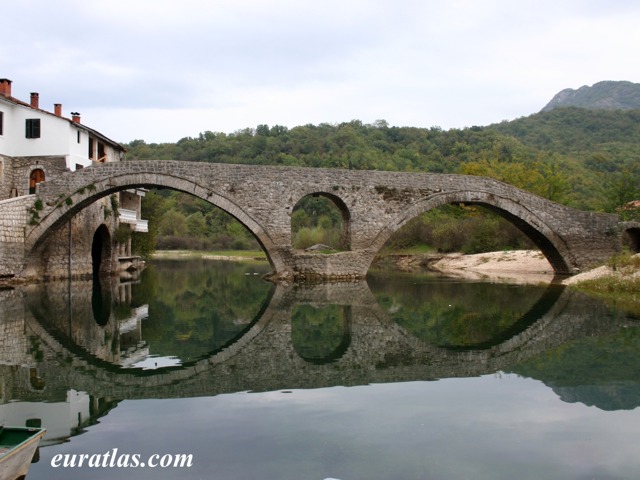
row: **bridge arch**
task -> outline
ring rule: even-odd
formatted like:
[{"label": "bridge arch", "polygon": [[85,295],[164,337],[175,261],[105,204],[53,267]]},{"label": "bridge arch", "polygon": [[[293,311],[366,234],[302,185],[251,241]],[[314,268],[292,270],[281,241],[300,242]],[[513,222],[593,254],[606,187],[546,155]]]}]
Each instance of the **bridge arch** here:
[{"label": "bridge arch", "polygon": [[[292,213],[305,198],[312,197],[323,197],[332,203],[341,215],[342,224],[341,229],[341,249],[347,250],[351,250],[351,213],[345,201],[339,196],[334,193],[331,193],[314,188],[309,189],[296,197]],[[294,239],[293,225],[290,225],[291,229],[291,243],[293,247]]]},{"label": "bridge arch", "polygon": [[185,178],[172,174],[160,172],[154,172],[152,176],[144,172],[125,172],[121,174],[115,174],[107,171],[105,176],[99,177],[93,176],[90,183],[83,185],[68,196],[60,199],[56,205],[47,204],[51,209],[44,214],[36,226],[26,235],[25,250],[33,253],[47,238],[54,231],[87,206],[104,197],[120,191],[136,188],[154,188],[158,187],[171,189],[192,195],[206,201],[228,213],[246,227],[254,236],[265,252],[268,260],[273,268],[277,270],[284,268],[284,262],[280,253],[275,244],[259,222],[248,213],[222,194],[213,191],[205,186],[195,182],[192,178]]},{"label": "bridge arch", "polygon": [[391,236],[395,232],[415,217],[430,210],[449,204],[463,203],[469,205],[476,205],[484,207],[501,216],[514,225],[536,245],[546,257],[556,273],[561,274],[568,274],[576,264],[566,243],[544,222],[542,218],[529,208],[511,198],[484,191],[454,191],[435,195],[417,202],[413,204],[387,224],[375,240],[372,247],[377,253]]},{"label": "bridge arch", "polygon": [[633,253],[640,253],[640,225],[636,224],[637,225],[628,225],[624,232],[623,242],[624,242],[626,247]]},{"label": "bridge arch", "polygon": [[108,229],[105,224],[101,224],[96,230],[93,235],[91,252],[92,260],[92,268],[93,276],[96,277],[102,275],[109,274],[111,270],[110,260],[111,258],[111,236]]}]

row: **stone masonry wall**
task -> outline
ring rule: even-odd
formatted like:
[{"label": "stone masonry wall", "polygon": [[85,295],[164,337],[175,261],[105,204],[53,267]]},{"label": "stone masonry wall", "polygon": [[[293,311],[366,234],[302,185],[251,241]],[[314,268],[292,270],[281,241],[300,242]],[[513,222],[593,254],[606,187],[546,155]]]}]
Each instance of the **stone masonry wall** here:
[{"label": "stone masonry wall", "polygon": [[[71,248],[71,267],[72,277],[84,277],[91,276],[93,272],[92,249],[94,234],[100,225],[105,225],[111,232],[115,228],[116,220],[114,214],[108,205],[108,200],[104,199],[98,201],[81,211],[72,218],[71,225],[71,238],[69,238],[69,222],[58,227],[32,258],[27,259],[27,264],[32,264],[33,258],[39,261],[39,275],[49,279],[67,278],[69,274],[69,252]],[[115,262],[115,248],[112,237],[107,245],[102,246],[108,250],[111,262]]]},{"label": "stone masonry wall", "polygon": [[5,200],[0,201],[0,277],[13,275],[24,267],[25,259],[24,245],[25,239],[25,229],[29,222],[31,217],[30,211],[34,206],[36,199],[35,195],[28,196]]},{"label": "stone masonry wall", "polygon": [[45,175],[45,180],[54,178],[68,171],[66,164],[65,158],[60,156],[39,156],[35,157],[1,157],[5,165],[4,171],[5,177],[4,181],[0,177],[0,198],[4,199],[13,196],[21,196],[29,194],[29,179],[31,172],[35,169],[40,169],[44,171]]}]

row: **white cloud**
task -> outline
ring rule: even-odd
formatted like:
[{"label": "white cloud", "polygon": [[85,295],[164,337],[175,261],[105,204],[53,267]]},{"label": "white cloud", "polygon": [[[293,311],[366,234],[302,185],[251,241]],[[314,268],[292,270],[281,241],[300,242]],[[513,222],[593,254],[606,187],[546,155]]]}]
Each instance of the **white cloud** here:
[{"label": "white cloud", "polygon": [[0,46],[0,75],[14,80],[14,95],[26,99],[30,91],[39,91],[45,103],[58,103],[81,112],[86,123],[119,140],[173,141],[208,130],[229,132],[262,123],[292,126],[309,123],[349,121],[356,118],[369,122],[382,117],[397,125],[460,127],[485,124],[531,114],[541,109],[557,91],[605,80],[628,80],[640,83],[640,65],[636,60],[640,46],[640,5],[631,1],[558,1],[458,0],[447,2],[411,0],[386,1],[378,0],[303,2],[288,0],[261,1],[149,0],[99,2],[27,0],[3,6],[4,36],[13,40]]}]

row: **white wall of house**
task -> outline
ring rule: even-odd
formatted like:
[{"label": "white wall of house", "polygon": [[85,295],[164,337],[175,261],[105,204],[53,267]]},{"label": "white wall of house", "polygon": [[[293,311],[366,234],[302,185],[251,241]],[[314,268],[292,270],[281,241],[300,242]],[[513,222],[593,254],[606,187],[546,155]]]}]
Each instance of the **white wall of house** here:
[{"label": "white wall of house", "polygon": [[[2,109],[4,113],[4,128],[3,135],[6,145],[3,145],[3,153],[9,156],[41,156],[50,155],[63,156],[69,153],[68,135],[69,121],[60,117],[19,105],[2,102]],[[27,119],[40,119],[40,138],[25,138],[25,124]]]},{"label": "white wall of house", "polygon": [[92,163],[88,156],[88,152],[89,136],[88,132],[78,128],[74,128],[73,125],[69,124],[69,152],[67,158],[67,167],[74,172],[77,168],[77,165],[81,165],[83,168],[91,165]]},{"label": "white wall of house", "polygon": [[[80,167],[86,167],[91,165],[92,161],[89,157],[89,132],[83,128],[75,125],[69,119],[8,101],[3,101],[0,96],[0,112],[3,112],[3,128],[0,137],[0,154],[15,157],[46,156],[61,156],[66,158],[66,167],[73,171]],[[26,119],[40,119],[40,138],[26,138]]]}]

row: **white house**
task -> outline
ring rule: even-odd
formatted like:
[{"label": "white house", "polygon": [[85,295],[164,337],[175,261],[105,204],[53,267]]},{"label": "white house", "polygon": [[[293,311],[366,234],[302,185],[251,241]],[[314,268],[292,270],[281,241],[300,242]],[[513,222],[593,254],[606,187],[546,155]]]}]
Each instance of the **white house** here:
[{"label": "white house", "polygon": [[[39,104],[39,93],[32,93],[29,104],[11,96],[11,81],[7,79],[0,79],[0,155],[10,157],[27,158],[46,157],[50,159],[57,158],[56,167],[71,171],[89,166],[94,162],[110,162],[124,160],[125,148],[98,132],[80,123],[80,114],[72,112],[70,118],[62,117],[62,104],[54,104],[53,112],[42,109]],[[21,194],[20,182],[15,186]]]},{"label": "white house", "polygon": [[[39,94],[33,92],[28,103],[12,97],[12,81],[5,78],[0,78],[0,201],[36,193],[36,184],[48,179],[98,163],[124,161],[126,150],[123,146],[83,124],[79,113],[71,112],[70,119],[62,115],[62,104],[53,104],[53,112],[41,108]],[[103,224],[101,232],[108,231],[111,239],[104,254],[111,257],[109,265],[113,266],[113,260],[122,264],[125,257],[131,258],[131,239],[123,243],[121,234],[119,243],[114,240],[115,230],[121,225],[128,225],[132,231],[147,232],[147,222],[141,219],[141,197],[145,195],[145,190],[130,190],[118,194],[116,199],[106,199],[96,202],[74,221],[83,232],[77,240],[77,245],[88,242],[90,248],[93,237],[86,239],[80,237],[94,234]],[[120,206],[116,218],[107,219],[107,212],[114,212],[114,204]],[[85,263],[91,264],[90,257]]]}]

